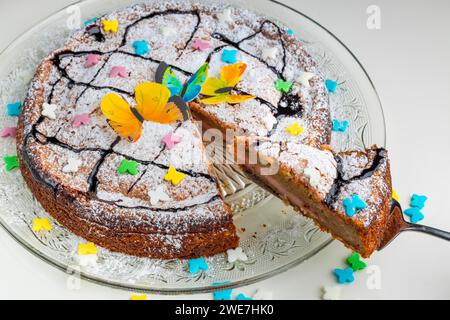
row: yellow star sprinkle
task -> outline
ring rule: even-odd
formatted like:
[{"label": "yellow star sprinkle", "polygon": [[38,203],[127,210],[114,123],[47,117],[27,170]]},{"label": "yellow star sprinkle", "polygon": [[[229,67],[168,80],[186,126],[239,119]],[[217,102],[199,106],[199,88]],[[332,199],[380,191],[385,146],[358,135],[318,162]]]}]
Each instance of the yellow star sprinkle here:
[{"label": "yellow star sprinkle", "polygon": [[290,126],[286,128],[286,130],[290,135],[295,136],[300,134],[303,133],[304,129],[305,128],[301,126],[296,122],[290,125]]},{"label": "yellow star sprinkle", "polygon": [[398,202],[399,202],[399,197],[395,190],[396,189],[392,189],[392,198]]},{"label": "yellow star sprinkle", "polygon": [[90,255],[97,254],[97,249],[94,243],[93,242],[89,242],[85,244],[81,243],[78,246],[78,254],[81,255]]},{"label": "yellow star sprinkle", "polygon": [[119,28],[119,24],[118,20],[103,20],[102,23],[103,29],[106,33],[107,32],[117,33]]},{"label": "yellow star sprinkle", "polygon": [[167,173],[164,178],[164,180],[171,182],[173,185],[177,185],[183,181],[185,179],[186,175],[183,173],[177,171],[175,167],[171,166],[170,166]]},{"label": "yellow star sprinkle", "polygon": [[143,294],[144,295],[132,295],[130,298],[130,300],[148,300],[148,299],[147,295]]},{"label": "yellow star sprinkle", "polygon": [[32,230],[36,232],[38,232],[42,230],[49,231],[51,231],[51,225],[48,219],[46,218],[34,218],[33,221]]}]

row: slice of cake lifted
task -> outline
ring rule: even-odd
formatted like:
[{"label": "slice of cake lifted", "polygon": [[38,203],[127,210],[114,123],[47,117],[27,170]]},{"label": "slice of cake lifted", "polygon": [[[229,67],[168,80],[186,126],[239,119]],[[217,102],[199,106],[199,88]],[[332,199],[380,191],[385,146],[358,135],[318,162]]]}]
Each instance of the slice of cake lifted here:
[{"label": "slice of cake lifted", "polygon": [[321,229],[330,233],[335,238],[340,240],[348,247],[358,252],[364,257],[369,257],[379,246],[389,213],[391,202],[391,181],[389,160],[385,149],[373,147],[362,152],[357,151],[337,153],[326,147],[320,149],[293,142],[280,142],[265,138],[261,139],[244,137],[236,137],[234,145],[236,160],[245,172],[249,174],[254,181],[291,205],[305,215],[313,219]]}]

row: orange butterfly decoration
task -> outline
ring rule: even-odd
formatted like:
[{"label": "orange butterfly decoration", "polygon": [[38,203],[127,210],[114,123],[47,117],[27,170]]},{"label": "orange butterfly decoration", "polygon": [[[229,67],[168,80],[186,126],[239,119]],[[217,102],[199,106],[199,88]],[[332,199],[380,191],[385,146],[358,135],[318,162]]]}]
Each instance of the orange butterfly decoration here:
[{"label": "orange butterfly decoration", "polygon": [[161,84],[150,82],[146,82],[137,85],[135,89],[135,98],[137,105],[133,107],[125,100],[120,96],[114,93],[110,93],[105,96],[101,102],[100,107],[107,119],[109,124],[116,132],[120,137],[124,138],[133,143],[139,140],[142,134],[144,121],[150,121],[165,124],[170,124],[179,121],[184,121],[190,119],[190,111],[183,99],[178,96],[171,97],[171,92],[167,87]]},{"label": "orange butterfly decoration", "polygon": [[220,74],[220,78],[208,78],[202,88],[201,94],[209,97],[199,100],[203,103],[209,105],[223,103],[235,104],[256,98],[252,95],[234,95],[232,92],[241,79],[247,67],[246,63],[235,63],[237,64],[228,65],[222,68]]}]

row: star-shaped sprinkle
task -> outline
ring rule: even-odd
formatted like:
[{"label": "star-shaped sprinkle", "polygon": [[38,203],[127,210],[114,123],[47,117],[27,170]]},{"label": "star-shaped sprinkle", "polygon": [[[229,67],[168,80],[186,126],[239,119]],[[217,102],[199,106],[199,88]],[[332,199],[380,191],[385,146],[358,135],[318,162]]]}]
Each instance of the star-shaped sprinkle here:
[{"label": "star-shaped sprinkle", "polygon": [[98,257],[96,254],[92,254],[82,255],[78,254],[76,257],[76,259],[78,263],[81,267],[94,266],[98,265],[97,264]]},{"label": "star-shaped sprinkle", "polygon": [[176,31],[173,27],[169,26],[164,26],[160,28],[160,31],[163,36],[167,38],[168,37],[174,36],[176,35]]},{"label": "star-shaped sprinkle", "polygon": [[316,75],[310,72],[303,71],[303,73],[302,71],[296,81],[300,84],[305,87],[310,87],[310,83],[309,81]]},{"label": "star-shaped sprinkle", "polygon": [[138,164],[136,161],[132,160],[123,159],[121,162],[120,166],[118,167],[117,172],[122,175],[125,174],[129,174],[134,176],[138,174],[139,172],[138,168]]},{"label": "star-shaped sprinkle", "polygon": [[247,261],[248,259],[247,255],[245,253],[241,247],[237,247],[236,249],[228,249],[227,252],[227,258],[229,263],[233,263],[237,261]]},{"label": "star-shaped sprinkle", "polygon": [[427,202],[428,197],[423,195],[413,194],[410,201],[410,206],[412,207],[421,209],[424,208],[425,204],[426,200]]},{"label": "star-shaped sprinkle", "polygon": [[221,291],[213,292],[213,296],[214,300],[231,300],[232,290],[233,289],[228,289]]},{"label": "star-shaped sprinkle", "polygon": [[354,252],[354,253],[347,258],[346,261],[351,267],[354,271],[359,271],[365,269],[367,265],[366,264],[365,262],[361,260],[361,257],[359,253]]},{"label": "star-shaped sprinkle", "polygon": [[253,296],[253,300],[272,300],[273,298],[273,293],[270,291],[269,291],[262,289],[257,289],[257,290]]},{"label": "star-shaped sprinkle", "polygon": [[77,115],[73,118],[73,122],[72,123],[75,128],[78,128],[89,123],[90,121],[90,114],[88,113],[84,113],[82,114]]},{"label": "star-shaped sprinkle", "polygon": [[306,178],[308,179],[309,183],[312,187],[317,188],[320,184],[321,180],[321,176],[320,171],[315,168],[316,167],[309,166],[305,168],[303,173]]},{"label": "star-shaped sprinkle", "polygon": [[354,273],[353,269],[349,267],[350,268],[344,269],[334,269],[334,275],[335,275],[338,282],[339,283],[341,284],[346,283],[352,283],[354,280]]},{"label": "star-shaped sprinkle", "polygon": [[236,300],[247,301],[245,300],[249,301],[247,300],[253,300],[253,298],[251,297],[247,297],[245,294],[241,293],[236,296]]},{"label": "star-shaped sprinkle", "polygon": [[294,35],[294,31],[292,29],[288,28],[287,27],[286,32],[289,36],[293,36]]},{"label": "star-shaped sprinkle", "polygon": [[411,223],[415,224],[424,219],[424,216],[420,208],[412,207],[414,208],[411,208],[404,210],[404,214],[410,217],[410,219]]},{"label": "star-shaped sprinkle", "polygon": [[192,45],[192,48],[199,51],[203,52],[209,49],[210,47],[210,46],[209,42],[199,38],[197,39],[196,39]]},{"label": "star-shaped sprinkle", "polygon": [[194,259],[190,259],[188,262],[189,272],[193,274],[194,274],[200,271],[200,270],[204,271],[208,270],[209,267],[204,258],[198,258]]},{"label": "star-shaped sprinkle", "polygon": [[323,292],[322,299],[325,300],[340,300],[341,292],[341,288],[340,286],[336,286],[328,287],[330,286],[326,286],[322,288]]},{"label": "star-shaped sprinkle", "polygon": [[63,172],[68,173],[74,173],[78,172],[79,168],[82,164],[82,160],[79,160],[81,159],[71,157],[71,158],[68,159],[67,164],[62,168]]},{"label": "star-shaped sprinkle", "polygon": [[147,295],[143,294],[144,295],[132,295],[130,298],[130,300],[134,300],[139,301],[139,300],[143,301],[144,300],[148,300],[148,299]]},{"label": "star-shaped sprinkle", "polygon": [[335,119],[332,122],[332,131],[339,132],[346,132],[348,128],[349,124],[349,122],[345,120],[344,121],[340,121]]},{"label": "star-shaped sprinkle", "polygon": [[129,75],[128,69],[126,67],[122,66],[116,66],[111,69],[110,76],[112,78],[116,77],[127,78]]},{"label": "star-shaped sprinkle", "polygon": [[279,91],[285,93],[289,93],[292,87],[293,83],[290,81],[285,81],[281,79],[277,79],[275,83],[275,88]]},{"label": "star-shaped sprinkle", "polygon": [[77,252],[78,252],[79,255],[93,255],[97,254],[97,249],[94,243],[92,242],[89,242],[85,243],[79,243]]},{"label": "star-shaped sprinkle", "polygon": [[222,12],[217,14],[217,17],[220,23],[233,23],[233,20],[231,16],[232,13],[231,8],[227,8]]},{"label": "star-shaped sprinkle", "polygon": [[56,109],[59,107],[55,104],[44,103],[42,107],[42,116],[46,117],[52,120],[55,120],[56,118]]},{"label": "star-shaped sprinkle", "polygon": [[90,68],[94,66],[100,62],[101,58],[101,56],[97,54],[88,54],[86,58],[86,60],[84,66],[86,68]]},{"label": "star-shaped sprinkle", "polygon": [[47,218],[34,218],[33,220],[32,229],[33,231],[38,232],[44,230],[48,232],[51,231],[51,227],[52,229],[50,222]]},{"label": "star-shaped sprinkle", "polygon": [[392,198],[398,202],[399,202],[399,197],[395,189],[392,189]]},{"label": "star-shaped sprinkle", "polygon": [[7,112],[8,116],[16,116],[16,117],[20,115],[21,106],[21,102],[14,102],[16,103],[11,103],[7,105]]},{"label": "star-shaped sprinkle", "polygon": [[356,211],[366,209],[367,205],[357,194],[353,194],[351,198],[347,198],[343,200],[343,205],[345,209],[345,212],[347,216],[351,217],[356,214]]},{"label": "star-shaped sprinkle", "polygon": [[173,149],[176,145],[182,141],[182,138],[174,133],[173,130],[163,137],[162,141],[167,149],[169,150]]},{"label": "star-shaped sprinkle", "polygon": [[262,50],[262,59],[265,60],[274,60],[277,58],[278,52],[278,48],[276,47],[267,47]]},{"label": "star-shaped sprinkle", "polygon": [[149,45],[147,41],[136,41],[133,43],[133,47],[135,50],[135,52],[137,55],[144,56],[150,52],[150,48]]},{"label": "star-shaped sprinkle", "polygon": [[5,138],[9,137],[14,138],[16,135],[17,131],[17,127],[4,127],[0,133],[0,137]]},{"label": "star-shaped sprinkle", "polygon": [[328,91],[328,92],[333,93],[337,90],[338,85],[336,81],[328,79],[327,79],[325,83],[326,87]]},{"label": "star-shaped sprinkle", "polygon": [[152,205],[156,205],[160,202],[170,201],[170,198],[165,191],[166,189],[164,185],[159,185],[156,190],[149,191],[150,202]]},{"label": "star-shaped sprinkle", "polygon": [[295,122],[286,128],[286,132],[292,136],[296,136],[304,132],[304,127],[299,124],[300,123]]},{"label": "star-shaped sprinkle", "polygon": [[106,32],[117,33],[119,28],[119,24],[118,20],[103,20],[102,23],[103,30]]},{"label": "star-shaped sprinkle", "polygon": [[19,160],[17,156],[15,155],[13,156],[5,156],[4,155],[3,160],[5,164],[5,170],[7,171],[11,171],[19,167]]},{"label": "star-shaped sprinkle", "polygon": [[178,185],[179,184],[184,180],[186,176],[184,173],[180,172],[177,171],[175,167],[171,166],[170,166],[164,178],[165,181],[169,181],[170,182],[174,185]]},{"label": "star-shaped sprinkle", "polygon": [[222,61],[229,64],[233,64],[237,62],[237,55],[238,51],[233,49],[229,50],[230,49],[224,49],[221,57]]}]

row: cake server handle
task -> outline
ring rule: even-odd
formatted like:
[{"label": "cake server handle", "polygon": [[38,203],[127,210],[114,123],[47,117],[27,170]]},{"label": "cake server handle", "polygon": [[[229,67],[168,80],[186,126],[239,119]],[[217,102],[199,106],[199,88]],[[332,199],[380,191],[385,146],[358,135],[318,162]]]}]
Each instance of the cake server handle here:
[{"label": "cake server handle", "polygon": [[435,228],[423,225],[417,224],[407,223],[406,227],[402,230],[405,231],[412,231],[424,233],[440,238],[445,240],[450,241],[450,232],[445,231]]}]

